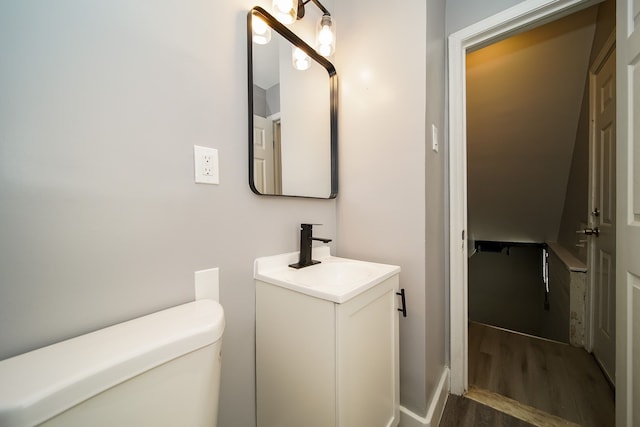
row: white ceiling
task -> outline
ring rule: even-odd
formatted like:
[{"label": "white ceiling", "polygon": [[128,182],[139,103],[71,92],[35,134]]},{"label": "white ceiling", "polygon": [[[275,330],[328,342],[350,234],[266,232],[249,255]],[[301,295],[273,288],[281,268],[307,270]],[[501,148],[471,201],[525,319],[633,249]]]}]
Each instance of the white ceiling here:
[{"label": "white ceiling", "polygon": [[471,239],[516,242],[537,242],[557,240],[579,118],[588,71],[590,53],[595,28],[596,8],[590,8],[468,54],[467,59],[467,110],[469,230]]}]

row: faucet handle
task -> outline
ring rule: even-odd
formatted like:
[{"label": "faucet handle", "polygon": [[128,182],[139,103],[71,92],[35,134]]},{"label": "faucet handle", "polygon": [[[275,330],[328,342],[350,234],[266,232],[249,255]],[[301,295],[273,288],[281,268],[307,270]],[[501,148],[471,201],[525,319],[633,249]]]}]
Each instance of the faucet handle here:
[{"label": "faucet handle", "polygon": [[312,232],[314,224],[315,225],[320,226],[324,224],[310,223],[302,223],[301,226],[301,231],[305,231]]}]

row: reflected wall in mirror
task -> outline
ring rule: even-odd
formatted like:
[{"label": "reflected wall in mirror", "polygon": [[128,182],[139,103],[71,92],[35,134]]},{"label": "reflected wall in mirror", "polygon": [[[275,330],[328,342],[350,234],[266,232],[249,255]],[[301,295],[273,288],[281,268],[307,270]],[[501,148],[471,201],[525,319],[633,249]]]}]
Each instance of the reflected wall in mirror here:
[{"label": "reflected wall in mirror", "polygon": [[337,75],[333,65],[259,6],[249,12],[247,22],[248,54],[249,132],[249,186],[256,194],[319,198],[335,198],[337,194]]}]

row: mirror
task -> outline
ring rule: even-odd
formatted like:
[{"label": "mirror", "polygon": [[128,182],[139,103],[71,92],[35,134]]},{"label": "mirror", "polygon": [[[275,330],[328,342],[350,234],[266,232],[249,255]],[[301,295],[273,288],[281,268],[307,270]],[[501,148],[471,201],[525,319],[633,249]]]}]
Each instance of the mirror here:
[{"label": "mirror", "polygon": [[[333,65],[262,8],[254,7],[247,15],[249,120],[249,186],[255,194],[332,199],[337,196],[337,74]],[[294,67],[294,49],[296,57],[298,68]]]}]

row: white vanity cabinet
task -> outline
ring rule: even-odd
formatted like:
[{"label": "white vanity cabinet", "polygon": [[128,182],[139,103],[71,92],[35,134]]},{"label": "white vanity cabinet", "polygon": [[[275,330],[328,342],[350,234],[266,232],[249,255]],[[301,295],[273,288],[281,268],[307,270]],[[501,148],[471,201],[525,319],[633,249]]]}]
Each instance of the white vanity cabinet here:
[{"label": "white vanity cabinet", "polygon": [[326,427],[330,426],[349,427],[377,427],[396,426],[399,421],[399,342],[398,333],[399,315],[399,277],[396,273],[341,303],[305,294],[256,279],[256,374],[258,427]]}]

